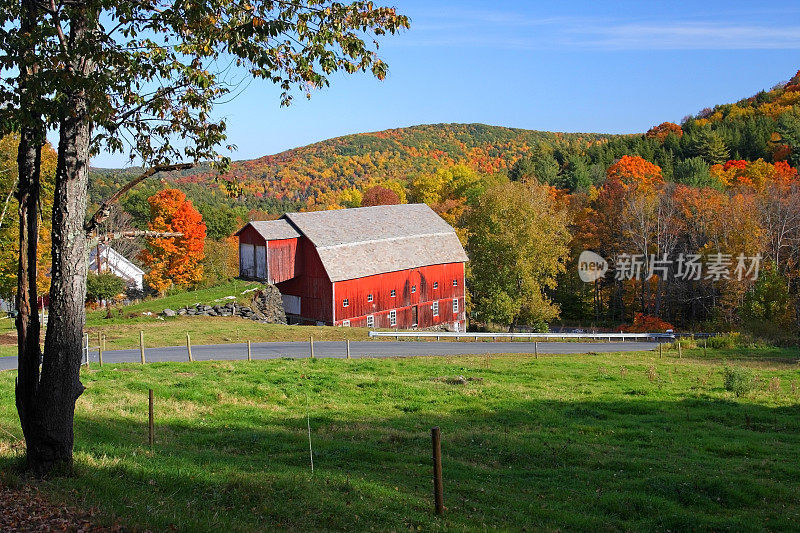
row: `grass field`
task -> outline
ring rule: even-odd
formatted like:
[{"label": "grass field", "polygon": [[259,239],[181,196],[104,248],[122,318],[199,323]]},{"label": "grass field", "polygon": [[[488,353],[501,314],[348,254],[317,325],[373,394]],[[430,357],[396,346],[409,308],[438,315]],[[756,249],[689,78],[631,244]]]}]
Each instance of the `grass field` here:
[{"label": "grass field", "polygon": [[[288,360],[104,366],[82,374],[87,390],[76,406],[76,476],[41,482],[40,489],[54,501],[99,508],[98,519],[154,530],[251,531],[279,528],[310,530],[482,529],[607,530],[789,530],[800,524],[800,375],[797,350],[762,352],[711,350],[705,359],[701,350],[685,350],[683,358],[646,353],[548,357],[511,356],[369,360]],[[0,373],[0,458],[6,481],[15,481],[11,466],[19,460],[22,449],[13,401],[14,372]],[[430,428],[436,424],[442,428],[446,513],[441,519],[432,514]],[[724,366],[749,367],[755,389],[739,398],[723,387]],[[147,445],[147,388],[156,394],[156,444],[152,452]],[[308,423],[314,452],[314,474],[310,471]]]},{"label": "grass field", "polygon": [[[167,318],[157,316],[166,308],[176,309],[198,303],[211,305],[227,303],[226,296],[236,296],[239,302],[249,305],[251,294],[246,290],[262,286],[258,283],[239,280],[232,281],[207,289],[184,292],[162,298],[145,300],[129,306],[112,308],[110,318],[106,318],[108,311],[104,309],[87,312],[86,332],[90,334],[90,346],[97,346],[97,334],[106,335],[106,350],[139,347],[139,332],[144,330],[146,347],[157,347],[183,345],[186,341],[186,334],[189,333],[194,344],[220,344],[234,342],[307,341],[311,335],[317,340],[366,340],[368,331],[363,328],[343,328],[304,326],[288,326],[264,324],[236,317],[210,317],[182,316]],[[0,345],[0,357],[17,354],[14,320],[3,318],[0,322],[0,332],[7,343]]]}]

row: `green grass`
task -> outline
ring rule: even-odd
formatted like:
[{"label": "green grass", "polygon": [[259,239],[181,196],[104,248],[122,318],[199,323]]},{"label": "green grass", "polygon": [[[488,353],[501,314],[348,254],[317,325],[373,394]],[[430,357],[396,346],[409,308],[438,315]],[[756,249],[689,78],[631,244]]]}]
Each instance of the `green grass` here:
[{"label": "green grass", "polygon": [[[104,366],[81,374],[87,390],[77,403],[75,456],[77,476],[41,482],[41,489],[53,500],[83,507],[99,507],[99,521],[119,520],[131,528],[200,531],[423,529],[584,530],[791,530],[800,522],[800,378],[796,352],[740,353],[686,349],[683,358],[647,353],[545,357],[515,356],[341,360],[288,360]],[[19,428],[13,403],[14,372],[0,373],[0,462],[6,470],[20,458]],[[432,514],[430,428],[436,424],[442,428],[446,514],[441,519]],[[723,387],[723,368],[746,364],[757,380],[753,392],[738,398]],[[156,394],[156,446],[152,452],[147,447],[147,388]],[[309,471],[307,405],[314,451],[314,475]],[[453,384],[455,375],[473,379],[465,384]]]},{"label": "green grass", "polygon": [[100,332],[106,336],[106,350],[139,347],[139,331],[144,331],[145,347],[156,347],[182,345],[186,343],[186,332],[190,334],[191,341],[194,345],[209,344],[240,343],[249,340],[256,342],[279,341],[308,341],[311,335],[316,340],[367,340],[368,331],[364,328],[347,328],[324,326],[291,326],[272,324],[264,324],[236,317],[207,317],[186,316],[156,320],[151,318],[148,322],[121,323],[87,327],[91,339],[90,346],[97,346],[97,336]]}]

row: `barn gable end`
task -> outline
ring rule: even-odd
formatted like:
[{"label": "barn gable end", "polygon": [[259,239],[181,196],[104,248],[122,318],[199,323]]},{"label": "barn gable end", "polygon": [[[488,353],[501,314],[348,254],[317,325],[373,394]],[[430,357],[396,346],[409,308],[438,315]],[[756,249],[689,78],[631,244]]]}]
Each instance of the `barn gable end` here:
[{"label": "barn gable end", "polygon": [[300,235],[286,220],[276,220],[274,221],[255,221],[247,224],[235,234],[239,239],[239,253],[240,277],[261,280],[274,284],[293,278],[297,269],[297,242]]}]

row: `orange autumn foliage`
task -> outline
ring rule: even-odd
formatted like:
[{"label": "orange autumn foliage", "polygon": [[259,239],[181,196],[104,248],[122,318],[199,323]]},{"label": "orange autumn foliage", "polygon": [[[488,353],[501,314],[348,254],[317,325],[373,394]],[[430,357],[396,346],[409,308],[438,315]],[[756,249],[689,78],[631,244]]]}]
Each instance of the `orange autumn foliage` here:
[{"label": "orange autumn foliage", "polygon": [[149,229],[153,231],[183,233],[182,237],[148,239],[148,249],[143,253],[142,257],[150,271],[145,277],[149,285],[163,295],[171,286],[186,287],[197,284],[203,278],[203,268],[201,262],[204,257],[204,247],[206,235],[206,227],[201,215],[186,198],[184,193],[176,189],[165,189],[149,198],[151,218]]},{"label": "orange autumn foliage", "polygon": [[660,167],[638,156],[631,156],[625,155],[607,169],[607,178],[610,180],[619,180],[625,189],[632,187],[639,188],[653,189],[663,184],[662,172]]},{"label": "orange autumn foliage", "polygon": [[670,133],[675,134],[678,138],[682,137],[684,133],[681,127],[677,124],[670,122],[663,122],[662,124],[653,127],[644,135],[648,138],[657,138],[662,144]]},{"label": "orange autumn foliage", "polygon": [[784,161],[779,161],[773,164],[767,163],[762,158],[755,161],[730,160],[723,164],[713,165],[710,169],[710,174],[727,188],[734,189],[750,189],[762,192],[769,184],[784,188],[798,182],[798,175],[797,170]]}]

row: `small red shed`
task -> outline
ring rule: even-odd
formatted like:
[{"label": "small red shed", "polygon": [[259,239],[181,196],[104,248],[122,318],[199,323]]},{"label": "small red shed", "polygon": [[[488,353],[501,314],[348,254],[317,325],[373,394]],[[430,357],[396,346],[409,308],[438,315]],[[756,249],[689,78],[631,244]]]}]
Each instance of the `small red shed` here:
[{"label": "small red shed", "polygon": [[452,227],[425,204],[402,204],[351,209],[284,214],[279,220],[251,222],[237,232],[240,244],[240,276],[247,279],[256,279],[275,284],[282,294],[287,315],[294,323],[409,329],[441,325],[453,330],[465,331],[464,293],[464,264],[468,259]]}]

